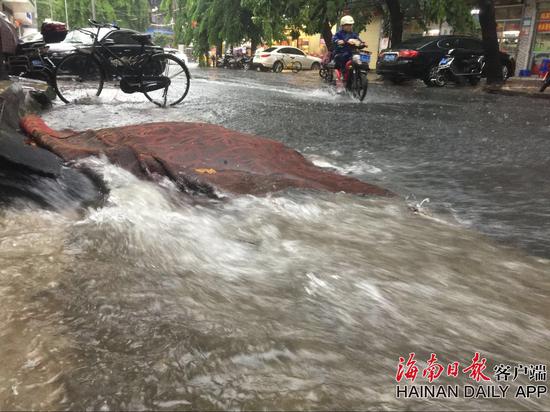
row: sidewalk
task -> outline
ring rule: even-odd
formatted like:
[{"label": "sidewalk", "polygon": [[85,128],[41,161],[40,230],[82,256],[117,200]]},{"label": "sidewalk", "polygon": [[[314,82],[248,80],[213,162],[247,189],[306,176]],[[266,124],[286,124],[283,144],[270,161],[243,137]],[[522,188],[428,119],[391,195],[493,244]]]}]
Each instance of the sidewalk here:
[{"label": "sidewalk", "polygon": [[484,91],[491,93],[515,96],[524,96],[536,98],[550,99],[550,87],[546,92],[542,93],[539,90],[542,84],[542,79],[534,78],[511,77],[501,86],[488,85],[483,87]]}]

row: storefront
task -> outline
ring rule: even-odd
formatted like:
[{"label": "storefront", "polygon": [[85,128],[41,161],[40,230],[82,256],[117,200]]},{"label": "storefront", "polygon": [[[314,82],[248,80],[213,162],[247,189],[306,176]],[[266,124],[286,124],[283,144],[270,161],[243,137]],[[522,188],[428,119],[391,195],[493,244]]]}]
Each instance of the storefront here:
[{"label": "storefront", "polygon": [[524,8],[523,1],[519,0],[501,0],[495,2],[495,12],[497,23],[497,33],[500,49],[506,52],[516,59],[517,57],[523,9]]},{"label": "storefront", "polygon": [[531,72],[534,74],[538,74],[545,62],[548,66],[550,63],[550,1],[545,1],[538,4],[537,13],[537,20],[534,28],[535,30],[531,58]]}]

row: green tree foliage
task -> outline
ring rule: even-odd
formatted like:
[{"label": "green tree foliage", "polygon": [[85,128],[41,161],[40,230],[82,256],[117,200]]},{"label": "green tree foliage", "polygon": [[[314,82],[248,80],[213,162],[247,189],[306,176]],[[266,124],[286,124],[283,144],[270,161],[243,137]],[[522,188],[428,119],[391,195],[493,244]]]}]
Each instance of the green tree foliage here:
[{"label": "green tree foliage", "polygon": [[[150,18],[150,8],[148,0],[95,0],[96,20],[102,22],[116,22],[120,27],[129,28],[140,31],[144,31],[149,26]],[[66,0],[67,4],[68,23],[70,28],[89,26],[88,19],[92,18],[92,13],[91,0]],[[65,22],[65,0],[39,0],[37,4],[38,20],[39,27],[46,18],[53,18],[55,20]]]},{"label": "green tree foliage", "polygon": [[355,27],[362,28],[371,21],[373,13],[379,6],[373,0],[356,0],[352,1],[346,0],[294,0],[296,14],[291,16],[294,26],[303,30],[308,34],[321,33],[327,47],[331,48],[332,30],[333,26],[338,26],[340,18],[345,14],[349,14],[353,16],[355,21]]},{"label": "green tree foliage", "polygon": [[458,31],[465,32],[474,27],[470,12],[472,0],[163,0],[160,8],[173,18],[175,23],[174,27],[177,41],[188,44],[192,42],[199,53],[204,53],[213,45],[219,45],[223,42],[230,44],[238,44],[244,41],[251,41],[253,45],[263,42],[267,43],[285,38],[289,33],[295,36],[302,31],[308,34],[321,33],[326,44],[330,47],[333,27],[337,25],[342,14],[352,14],[358,28],[364,27],[371,19],[374,11],[382,9],[386,12],[389,32],[400,42],[405,20],[414,18],[424,27],[432,23],[441,24],[446,21]]},{"label": "green tree foliage", "polygon": [[441,26],[445,22],[452,26],[455,32],[466,33],[475,31],[475,22],[470,13],[472,7],[474,2],[470,0],[380,0],[386,13],[386,21],[385,30],[390,36],[392,44],[396,44],[402,41],[403,26],[404,22],[413,19],[425,28],[429,25],[435,23]]},{"label": "green tree foliage", "polygon": [[[217,45],[224,41],[230,44],[238,44],[244,41],[250,41],[254,44],[267,40],[272,40],[276,31],[283,27],[280,14],[275,14],[275,6],[264,10],[260,7],[270,2],[263,4],[259,1],[235,0],[163,0],[160,8],[174,17],[176,40],[188,44],[192,42],[196,51],[200,54],[208,51],[211,45]],[[276,30],[270,25],[270,21],[274,22]]]},{"label": "green tree foliage", "polygon": [[433,22],[440,26],[446,22],[453,27],[454,32],[459,32],[461,33],[470,32],[475,28],[474,20],[470,12],[472,8],[470,2],[462,0],[416,0],[418,4],[418,16],[421,23],[425,27]]}]

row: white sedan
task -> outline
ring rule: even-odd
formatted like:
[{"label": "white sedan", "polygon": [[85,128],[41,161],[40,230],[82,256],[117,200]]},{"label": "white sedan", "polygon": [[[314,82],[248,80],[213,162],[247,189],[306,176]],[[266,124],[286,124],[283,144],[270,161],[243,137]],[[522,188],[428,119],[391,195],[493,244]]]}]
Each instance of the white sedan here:
[{"label": "white sedan", "polygon": [[271,69],[275,72],[280,72],[284,68],[292,68],[294,62],[298,62],[302,69],[307,70],[319,70],[321,66],[321,59],[316,57],[310,56],[306,54],[298,48],[286,46],[275,46],[262,51],[257,51],[253,59],[253,66],[265,69]]}]

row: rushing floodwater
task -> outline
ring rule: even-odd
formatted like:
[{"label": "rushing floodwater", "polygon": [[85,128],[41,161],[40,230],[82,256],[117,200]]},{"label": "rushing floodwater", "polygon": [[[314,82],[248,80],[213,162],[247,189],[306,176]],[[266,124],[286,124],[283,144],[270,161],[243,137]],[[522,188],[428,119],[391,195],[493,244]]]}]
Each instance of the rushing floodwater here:
[{"label": "rushing floodwater", "polygon": [[[490,370],[497,363],[547,363],[550,358],[550,290],[548,176],[548,123],[539,112],[513,106],[531,101],[467,94],[461,90],[373,87],[367,105],[357,105],[317,87],[314,76],[196,71],[188,102],[179,110],[154,109],[150,103],[123,102],[127,95],[107,96],[91,106],[57,106],[45,118],[55,127],[85,128],[157,120],[202,120],[277,138],[307,154],[313,161],[388,187],[410,199],[372,199],[339,194],[291,191],[264,197],[243,196],[219,201],[200,199],[193,205],[177,193],[169,181],[159,185],[140,181],[125,171],[96,158],[84,162],[104,179],[110,191],[103,207],[79,210],[61,205],[48,212],[30,205],[0,210],[0,361],[0,409],[433,409],[550,409],[550,399],[490,401],[479,399],[416,401],[395,399],[395,375],[399,357],[415,351],[421,368],[433,351],[444,364],[459,360],[464,368],[477,350],[487,358]],[[406,204],[419,203],[428,196],[420,214],[413,214]],[[493,126],[481,126],[485,112],[492,111]],[[473,383],[464,377],[440,383]],[[470,98],[478,109],[464,107]]]}]

